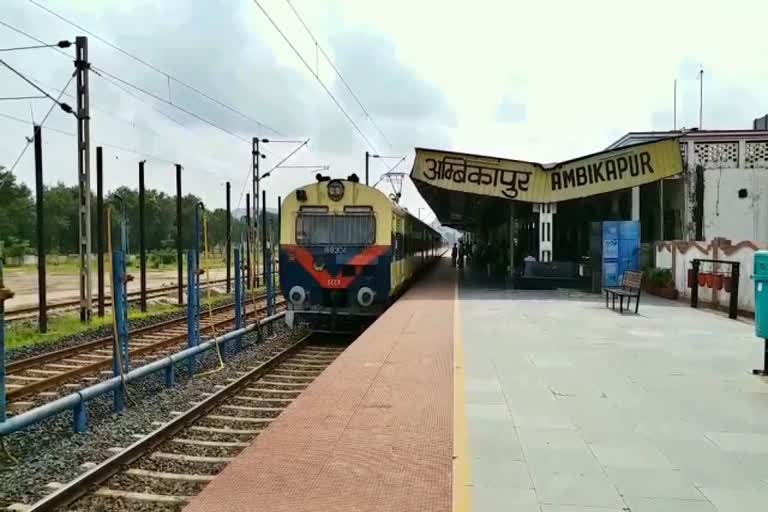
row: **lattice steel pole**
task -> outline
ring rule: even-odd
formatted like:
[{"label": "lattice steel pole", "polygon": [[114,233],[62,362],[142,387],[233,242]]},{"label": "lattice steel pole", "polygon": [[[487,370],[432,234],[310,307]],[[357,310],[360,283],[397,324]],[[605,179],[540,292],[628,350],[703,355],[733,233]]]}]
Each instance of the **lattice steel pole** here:
[{"label": "lattice steel pole", "polygon": [[80,267],[80,321],[90,321],[92,310],[91,277],[91,267],[90,263],[91,255],[90,202],[90,146],[89,115],[88,44],[88,37],[78,36],[76,40],[76,58],[75,62],[77,89],[77,112],[78,186],[79,192],[78,215]]}]

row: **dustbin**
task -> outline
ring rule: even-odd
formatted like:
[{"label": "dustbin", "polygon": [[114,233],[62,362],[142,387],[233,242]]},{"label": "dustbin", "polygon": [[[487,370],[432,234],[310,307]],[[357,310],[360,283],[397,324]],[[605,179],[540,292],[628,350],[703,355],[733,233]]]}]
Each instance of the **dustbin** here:
[{"label": "dustbin", "polygon": [[754,370],[753,373],[768,376],[768,251],[762,250],[754,253],[754,269],[753,276],[755,291],[755,326],[756,336],[765,339],[764,369],[760,370]]},{"label": "dustbin", "polygon": [[762,250],[754,253],[754,270],[753,275],[755,291],[755,321],[756,335],[761,338],[768,338],[768,251]]}]

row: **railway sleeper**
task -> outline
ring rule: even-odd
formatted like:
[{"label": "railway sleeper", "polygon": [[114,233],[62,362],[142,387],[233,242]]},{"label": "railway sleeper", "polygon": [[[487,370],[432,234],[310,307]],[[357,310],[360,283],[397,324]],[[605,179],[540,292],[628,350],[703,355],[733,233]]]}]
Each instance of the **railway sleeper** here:
[{"label": "railway sleeper", "polygon": [[118,498],[135,501],[169,504],[184,504],[190,501],[192,497],[186,496],[179,496],[163,495],[140,492],[116,490],[105,487],[97,489],[94,493],[96,496],[112,498]]}]

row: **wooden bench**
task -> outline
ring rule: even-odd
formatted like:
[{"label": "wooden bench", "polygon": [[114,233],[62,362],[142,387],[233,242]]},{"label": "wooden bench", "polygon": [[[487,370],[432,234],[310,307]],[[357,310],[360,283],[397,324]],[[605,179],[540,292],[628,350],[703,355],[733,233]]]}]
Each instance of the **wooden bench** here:
[{"label": "wooden bench", "polygon": [[632,298],[635,298],[635,314],[638,314],[639,303],[643,273],[642,271],[637,271],[629,270],[624,272],[622,279],[622,283],[620,287],[610,288],[604,288],[606,300],[606,307],[608,307],[609,295],[612,297],[612,309],[615,310],[615,300],[618,295],[620,302],[620,313],[624,313],[623,299],[627,297],[627,309],[629,309]]}]

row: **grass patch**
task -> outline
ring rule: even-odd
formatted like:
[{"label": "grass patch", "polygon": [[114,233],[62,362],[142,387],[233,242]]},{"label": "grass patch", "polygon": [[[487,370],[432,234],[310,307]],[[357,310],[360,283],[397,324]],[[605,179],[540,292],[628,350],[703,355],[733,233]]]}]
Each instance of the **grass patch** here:
[{"label": "grass patch", "polygon": [[[24,347],[54,342],[65,336],[90,333],[112,324],[111,312],[107,311],[104,318],[94,316],[89,324],[80,323],[79,312],[68,313],[54,316],[48,319],[48,333],[38,333],[37,321],[26,321],[13,322],[6,326],[6,350],[12,350]],[[129,309],[129,320],[136,320],[180,310],[179,307],[172,304],[149,304],[147,312],[142,312],[136,309]]]}]

